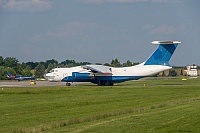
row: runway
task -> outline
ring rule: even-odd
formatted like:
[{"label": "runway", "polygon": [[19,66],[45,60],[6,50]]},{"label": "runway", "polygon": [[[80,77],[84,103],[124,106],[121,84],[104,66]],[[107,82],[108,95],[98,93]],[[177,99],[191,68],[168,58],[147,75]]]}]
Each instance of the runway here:
[{"label": "runway", "polygon": [[[0,82],[0,87],[4,87],[6,86],[10,87],[25,86],[66,86],[66,82],[56,82],[42,81],[36,81],[36,85],[30,85],[30,81],[19,81],[21,82],[15,81],[4,81]],[[72,86],[79,84],[82,84],[80,83],[71,83]]]}]

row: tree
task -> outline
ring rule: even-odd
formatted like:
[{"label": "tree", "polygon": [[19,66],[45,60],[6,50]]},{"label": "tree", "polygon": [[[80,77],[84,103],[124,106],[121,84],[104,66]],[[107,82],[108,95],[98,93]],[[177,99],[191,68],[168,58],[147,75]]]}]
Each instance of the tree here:
[{"label": "tree", "polygon": [[106,66],[112,66],[108,63],[103,64]]},{"label": "tree", "polygon": [[117,57],[116,59],[111,61],[111,66],[116,67],[121,67],[122,66],[118,60]]},{"label": "tree", "polygon": [[13,57],[6,57],[4,60],[5,66],[8,67],[15,68],[17,65],[19,61],[15,58]]},{"label": "tree", "polygon": [[11,67],[15,70],[16,74],[21,75],[23,75],[22,72],[24,68],[23,68],[22,64],[18,63],[17,66],[13,67]]},{"label": "tree", "polygon": [[133,65],[138,65],[140,63],[138,62],[133,62],[134,63],[131,65],[135,66]]},{"label": "tree", "polygon": [[0,66],[3,66],[4,64],[4,59],[1,55],[0,57]]},{"label": "tree", "polygon": [[95,63],[95,65],[102,65],[102,63]]},{"label": "tree", "polygon": [[21,74],[22,72],[22,75],[28,76],[32,76],[31,69],[31,67],[30,66],[26,66],[26,68],[22,70]]},{"label": "tree", "polygon": [[54,68],[55,68],[53,64],[50,63],[47,68],[46,71],[47,72],[48,72]]},{"label": "tree", "polygon": [[123,63],[123,67],[128,67],[133,65],[131,61],[129,60],[125,63]]},{"label": "tree", "polygon": [[37,62],[28,62],[25,64],[31,67],[31,69],[35,69],[36,67],[39,63]]},{"label": "tree", "polygon": [[5,77],[6,73],[5,75],[5,70],[4,66],[0,66],[0,80],[6,79],[6,75]]},{"label": "tree", "polygon": [[51,64],[55,64],[58,65],[58,61],[53,59],[49,60],[46,61],[47,65]]},{"label": "tree", "polygon": [[76,64],[75,60],[64,60],[66,61],[62,61],[59,65],[63,64],[64,65],[74,64],[75,65]]},{"label": "tree", "polygon": [[38,78],[43,78],[43,76],[45,73],[45,69],[44,64],[43,66],[40,62],[35,69],[35,77]]},{"label": "tree", "polygon": [[90,65],[92,63],[86,62],[77,62],[77,64],[76,62],[77,66],[84,65]]}]

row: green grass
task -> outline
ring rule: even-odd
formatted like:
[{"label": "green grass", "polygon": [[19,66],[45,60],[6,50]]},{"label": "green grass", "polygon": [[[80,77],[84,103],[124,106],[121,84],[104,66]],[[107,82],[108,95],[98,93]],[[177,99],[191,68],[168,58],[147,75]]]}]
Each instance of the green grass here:
[{"label": "green grass", "polygon": [[14,132],[19,133],[28,132],[100,132],[148,132],[152,133],[157,132],[200,132],[199,122],[200,124],[200,79],[188,79],[187,81],[183,81],[179,78],[149,78],[147,79],[131,82],[127,82],[114,86],[98,86],[91,84],[86,84],[68,87],[61,86],[53,87],[5,87],[0,92],[0,132]]}]

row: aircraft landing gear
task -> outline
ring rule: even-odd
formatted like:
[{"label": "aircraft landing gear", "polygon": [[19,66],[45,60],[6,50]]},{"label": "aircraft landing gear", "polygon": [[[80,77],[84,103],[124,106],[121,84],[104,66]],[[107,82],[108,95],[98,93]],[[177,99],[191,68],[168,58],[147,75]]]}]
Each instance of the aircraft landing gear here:
[{"label": "aircraft landing gear", "polygon": [[104,82],[99,81],[98,86],[113,86],[113,83],[109,82],[110,81]]},{"label": "aircraft landing gear", "polygon": [[67,82],[66,85],[67,86],[71,86],[71,84]]}]

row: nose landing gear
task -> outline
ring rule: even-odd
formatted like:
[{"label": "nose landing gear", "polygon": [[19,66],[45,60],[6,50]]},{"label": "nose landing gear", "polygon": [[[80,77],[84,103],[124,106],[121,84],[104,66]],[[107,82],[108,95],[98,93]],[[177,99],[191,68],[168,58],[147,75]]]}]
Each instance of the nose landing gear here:
[{"label": "nose landing gear", "polygon": [[67,86],[71,86],[71,84],[67,82],[66,85]]}]

